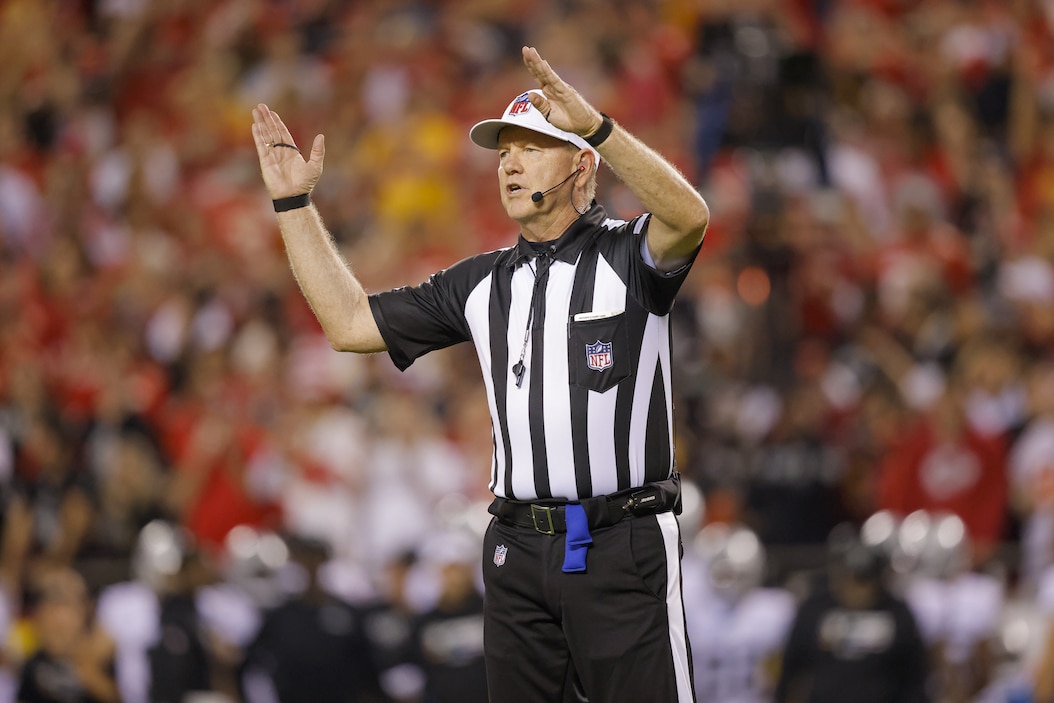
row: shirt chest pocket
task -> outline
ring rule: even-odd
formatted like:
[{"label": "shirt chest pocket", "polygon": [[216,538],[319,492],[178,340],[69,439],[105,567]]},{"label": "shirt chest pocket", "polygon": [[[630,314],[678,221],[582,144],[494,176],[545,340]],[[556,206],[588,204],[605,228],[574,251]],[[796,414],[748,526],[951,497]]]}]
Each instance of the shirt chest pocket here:
[{"label": "shirt chest pocket", "polygon": [[569,322],[568,337],[568,366],[571,385],[602,393],[608,391],[630,374],[629,338],[625,311],[583,313],[573,316]]}]

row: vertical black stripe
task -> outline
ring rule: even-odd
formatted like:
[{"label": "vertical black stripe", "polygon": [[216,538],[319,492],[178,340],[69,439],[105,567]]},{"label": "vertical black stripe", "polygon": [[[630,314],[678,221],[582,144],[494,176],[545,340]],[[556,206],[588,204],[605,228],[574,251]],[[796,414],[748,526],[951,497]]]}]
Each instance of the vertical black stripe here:
[{"label": "vertical black stripe", "polygon": [[619,384],[614,417],[614,436],[617,486],[617,490],[624,490],[631,487],[629,453],[632,403],[634,376]]},{"label": "vertical black stripe", "polygon": [[645,459],[646,463],[644,481],[649,482],[662,480],[668,477],[670,472],[671,450],[669,439],[669,426],[667,413],[665,387],[662,375],[661,363],[656,363],[647,416],[645,440]]},{"label": "vertical black stripe", "polygon": [[[491,293],[489,307],[489,325],[492,381],[495,405],[504,446],[505,470],[504,493],[506,497],[512,498],[512,473],[513,463],[511,443],[508,430],[507,393],[507,375],[509,371],[509,352],[507,335],[511,306],[511,275],[504,267],[495,267],[491,285]],[[495,462],[495,474],[492,479],[491,491],[495,489],[497,482],[497,463]],[[495,452],[500,451],[495,444]]]},{"label": "vertical black stripe", "polygon": [[[589,389],[569,383],[572,446],[577,495],[580,499],[593,496],[591,468],[589,459],[588,405]],[[582,254],[577,264],[570,300],[569,312],[571,316],[579,312],[592,311],[596,276],[596,272],[599,250],[592,248]],[[571,348],[570,331],[570,320],[568,320],[568,364],[582,363],[584,350]]]},{"label": "vertical black stripe", "polygon": [[[552,498],[549,476],[544,417],[544,395],[546,391],[544,380],[544,326],[547,306],[546,291],[552,259],[546,256],[539,256],[535,261],[535,284],[531,303],[534,309],[531,333],[530,380],[530,395],[528,401],[528,407],[533,463],[535,491],[539,498]],[[559,389],[550,389],[550,392],[560,392]]]},{"label": "vertical black stripe", "polygon": [[630,435],[634,393],[644,335],[647,324],[649,313],[631,298],[627,297],[626,310],[628,330],[630,335],[629,348],[631,355],[630,364],[634,374],[619,384],[614,418],[616,470],[619,490],[624,490],[631,487],[630,463]]}]

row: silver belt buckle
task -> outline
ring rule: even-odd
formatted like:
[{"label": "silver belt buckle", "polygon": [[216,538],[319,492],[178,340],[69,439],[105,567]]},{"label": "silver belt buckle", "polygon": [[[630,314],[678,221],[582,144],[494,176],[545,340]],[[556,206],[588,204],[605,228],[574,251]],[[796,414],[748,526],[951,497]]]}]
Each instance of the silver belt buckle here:
[{"label": "silver belt buckle", "polygon": [[555,535],[556,531],[552,516],[557,507],[550,507],[533,504],[530,505],[531,515],[535,530],[540,533],[548,535]]}]

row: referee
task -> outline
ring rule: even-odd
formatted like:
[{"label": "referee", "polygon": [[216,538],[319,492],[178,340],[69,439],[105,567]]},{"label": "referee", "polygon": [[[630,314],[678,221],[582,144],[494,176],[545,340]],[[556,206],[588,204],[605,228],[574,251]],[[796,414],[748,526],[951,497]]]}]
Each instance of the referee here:
[{"label": "referee", "polygon": [[[324,137],[316,136],[308,159],[302,157],[283,121],[262,103],[253,112],[253,133],[265,184],[273,200],[289,259],[300,286],[334,349],[364,353],[386,351],[401,370],[429,351],[470,340],[476,348],[488,396],[494,444],[491,480],[493,519],[484,542],[485,650],[489,695],[493,703],[664,701],[694,701],[680,583],[677,479],[673,457],[669,311],[702,242],[710,213],[700,194],[667,161],[585,101],[533,48],[523,47],[523,61],[540,88],[515,97],[499,118],[477,123],[470,131],[472,142],[497,152],[499,193],[504,209],[522,231],[515,246],[465,259],[416,286],[367,295],[337,251],[309,195],[323,171]],[[648,211],[628,222],[610,218],[594,199],[597,171],[602,158]]]}]

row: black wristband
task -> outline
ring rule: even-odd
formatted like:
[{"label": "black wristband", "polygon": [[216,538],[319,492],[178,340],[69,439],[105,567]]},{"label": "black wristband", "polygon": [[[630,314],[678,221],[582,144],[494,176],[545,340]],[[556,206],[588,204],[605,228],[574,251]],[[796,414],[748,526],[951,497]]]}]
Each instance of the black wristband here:
[{"label": "black wristband", "polygon": [[595,148],[598,147],[609,137],[613,130],[614,124],[611,118],[601,111],[602,123],[595,133],[589,136],[584,138],[587,144]]},{"label": "black wristband", "polygon": [[279,213],[301,208],[305,207],[310,204],[310,197],[308,193],[272,200],[275,212]]}]

